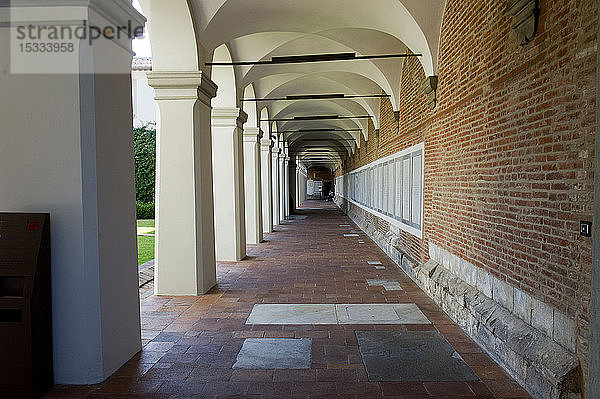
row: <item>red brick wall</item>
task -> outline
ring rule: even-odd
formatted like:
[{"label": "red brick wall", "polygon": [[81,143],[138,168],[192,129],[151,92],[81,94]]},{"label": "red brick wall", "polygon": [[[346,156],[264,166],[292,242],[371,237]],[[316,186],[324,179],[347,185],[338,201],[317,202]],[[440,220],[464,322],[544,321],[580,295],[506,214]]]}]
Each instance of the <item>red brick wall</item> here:
[{"label": "red brick wall", "polygon": [[330,169],[323,167],[313,167],[308,169],[307,174],[307,178],[311,180],[326,181],[332,181],[332,174]]},{"label": "red brick wall", "polygon": [[[433,242],[557,308],[578,322],[578,354],[585,370],[587,365],[591,266],[591,239],[579,237],[579,220],[592,220],[595,111],[597,2],[591,0],[541,1],[540,29],[534,42],[524,47],[519,47],[504,0],[449,0],[446,7],[440,43],[438,105],[432,112],[420,87],[426,75],[417,59],[406,61],[403,66],[400,107],[400,124],[398,132],[389,100],[382,100],[379,149],[373,127],[369,129],[368,140],[344,167],[349,171],[420,142],[425,142],[425,205],[424,238],[420,240],[409,234],[402,234],[401,240],[408,254],[420,261],[427,261],[428,241]],[[388,225],[379,224],[379,229],[386,230]]]}]

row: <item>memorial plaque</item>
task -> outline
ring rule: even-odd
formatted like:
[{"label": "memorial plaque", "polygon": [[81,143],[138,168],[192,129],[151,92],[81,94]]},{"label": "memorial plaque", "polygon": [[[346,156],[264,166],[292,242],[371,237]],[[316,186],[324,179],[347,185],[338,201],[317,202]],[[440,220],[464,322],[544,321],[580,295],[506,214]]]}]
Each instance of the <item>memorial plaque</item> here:
[{"label": "memorial plaque", "polygon": [[35,398],[40,397],[53,387],[53,379],[50,262],[50,218],[48,214],[34,214],[0,213],[0,341],[0,398]]}]

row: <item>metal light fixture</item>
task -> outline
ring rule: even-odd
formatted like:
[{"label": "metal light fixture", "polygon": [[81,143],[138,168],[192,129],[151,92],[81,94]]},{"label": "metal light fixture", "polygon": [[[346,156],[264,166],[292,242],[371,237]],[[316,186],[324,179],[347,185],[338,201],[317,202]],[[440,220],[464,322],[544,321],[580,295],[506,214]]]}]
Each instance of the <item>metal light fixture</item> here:
[{"label": "metal light fixture", "polygon": [[531,42],[536,35],[538,30],[540,13],[539,0],[507,0],[507,11],[513,18],[513,29],[517,34],[521,47]]},{"label": "metal light fixture", "polygon": [[422,56],[422,54],[413,54],[409,53],[395,54],[365,55],[356,55],[356,53],[347,52],[345,53],[336,53],[314,54],[303,55],[283,56],[275,56],[270,59],[272,60],[252,61],[224,62],[208,62],[204,64],[207,66],[240,66],[263,65],[299,64],[304,63],[330,62],[337,61],[349,61],[375,59],[405,58]]}]

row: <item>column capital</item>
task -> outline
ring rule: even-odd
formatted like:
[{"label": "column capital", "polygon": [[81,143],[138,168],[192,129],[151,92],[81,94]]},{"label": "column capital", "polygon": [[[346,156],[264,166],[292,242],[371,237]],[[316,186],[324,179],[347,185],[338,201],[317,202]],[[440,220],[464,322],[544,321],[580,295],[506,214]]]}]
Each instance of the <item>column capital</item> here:
[{"label": "column capital", "polygon": [[275,146],[273,146],[272,149],[272,154],[275,159],[277,159],[281,150],[279,147]]},{"label": "column capital", "polygon": [[261,129],[257,127],[251,127],[245,126],[244,129],[243,133],[243,137],[245,142],[260,142],[263,135],[263,133]]},{"label": "column capital", "polygon": [[242,109],[238,108],[213,108],[211,116],[213,126],[222,126],[220,127],[229,126],[233,127],[236,126],[242,128],[243,124],[247,121],[248,116]]},{"label": "column capital", "polygon": [[264,150],[270,149],[274,146],[274,142],[270,138],[266,137],[263,135],[262,139],[260,140],[261,148]]},{"label": "column capital", "polygon": [[289,164],[290,158],[289,156],[285,156],[284,160],[287,164],[288,162]]},{"label": "column capital", "polygon": [[211,80],[201,71],[157,71],[155,72],[147,72],[148,84],[156,90],[156,101],[167,100],[194,100],[198,99],[210,107],[210,100],[216,96],[217,89],[217,85]]}]

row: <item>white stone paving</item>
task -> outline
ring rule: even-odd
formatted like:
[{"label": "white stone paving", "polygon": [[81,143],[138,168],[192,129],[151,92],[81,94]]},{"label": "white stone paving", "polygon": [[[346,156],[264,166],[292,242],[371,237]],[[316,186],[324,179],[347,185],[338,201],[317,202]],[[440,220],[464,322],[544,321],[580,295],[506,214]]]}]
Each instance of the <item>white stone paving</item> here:
[{"label": "white stone paving", "polygon": [[259,304],[255,305],[245,324],[284,325],[337,324],[427,324],[431,323],[415,303],[403,303],[401,304]]}]

